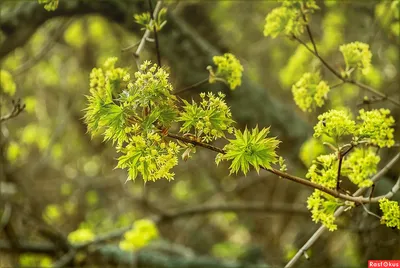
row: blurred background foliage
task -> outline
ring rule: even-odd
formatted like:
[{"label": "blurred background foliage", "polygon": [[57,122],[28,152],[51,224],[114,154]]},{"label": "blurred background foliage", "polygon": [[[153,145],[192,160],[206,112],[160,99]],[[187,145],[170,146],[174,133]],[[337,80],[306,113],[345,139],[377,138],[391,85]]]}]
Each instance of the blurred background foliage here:
[{"label": "blurred background foliage", "polygon": [[[269,174],[252,172],[246,176],[229,176],[226,162],[216,168],[213,159],[215,153],[199,149],[193,158],[177,166],[175,180],[144,183],[140,180],[126,182],[127,175],[124,170],[114,169],[117,157],[111,145],[98,138],[90,139],[83,120],[90,71],[111,56],[119,57],[120,66],[130,66],[132,73],[137,70],[132,50],[121,50],[140,41],[143,33],[133,21],[133,14],[149,10],[146,1],[111,1],[109,12],[88,12],[94,2],[60,0],[60,5],[53,15],[36,10],[43,9],[37,2],[4,1],[0,4],[1,76],[1,115],[9,114],[11,108],[10,99],[21,99],[26,106],[25,111],[13,119],[1,123],[1,165],[0,174],[2,215],[11,207],[11,215],[7,221],[2,220],[0,266],[32,266],[49,267],[60,258],[60,254],[38,254],[5,250],[7,241],[41,242],[52,239],[42,233],[44,227],[67,237],[72,231],[81,230],[72,242],[84,242],[111,231],[131,225],[139,219],[156,217],[161,241],[180,246],[178,255],[187,250],[210,258],[282,266],[291,258],[317,228],[304,206],[311,190],[280,179]],[[163,65],[170,66],[172,83],[177,90],[207,77],[206,67],[214,51],[229,52],[237,56],[244,66],[245,82],[233,92],[221,84],[205,85],[180,95],[188,101],[202,91],[225,91],[235,119],[241,127],[271,126],[271,132],[283,141],[278,153],[286,159],[289,172],[303,177],[312,160],[327,149],[311,136],[317,115],[333,107],[346,107],[354,112],[361,108],[388,107],[398,122],[400,118],[400,108],[385,102],[364,103],[365,96],[373,100],[372,96],[353,85],[341,85],[330,92],[328,104],[312,113],[302,113],[294,103],[290,87],[306,72],[321,70],[322,77],[332,85],[338,82],[310,52],[290,38],[265,38],[262,33],[266,15],[279,4],[275,1],[165,1],[168,8],[167,24],[159,34]],[[345,66],[338,48],[341,44],[356,41],[369,43],[373,55],[370,73],[357,79],[390,96],[399,97],[399,1],[340,1],[326,0],[317,2],[321,9],[311,16],[311,27],[321,55],[339,71]],[[325,235],[309,250],[310,262],[302,261],[298,267],[365,267],[368,259],[400,259],[399,232],[379,225],[378,219],[366,215],[362,209],[357,209],[338,219],[340,230]],[[255,203],[283,208],[255,213],[243,211],[221,211],[217,213],[194,213],[170,218],[165,215],[196,207],[233,203]],[[83,250],[71,261],[74,266],[97,265],[104,267],[110,262],[94,258],[90,250]],[[376,195],[387,191],[400,171],[400,165],[396,165],[376,188]],[[148,43],[140,58],[156,61],[154,43]],[[33,34],[23,42],[13,44],[9,39],[30,30]],[[399,149],[381,150],[383,166]],[[399,140],[400,127],[397,122],[395,136]],[[44,16],[43,23],[37,23],[39,16]],[[117,239],[106,244],[119,245]],[[122,12],[125,18],[116,17]],[[120,7],[118,12],[111,7]]]}]

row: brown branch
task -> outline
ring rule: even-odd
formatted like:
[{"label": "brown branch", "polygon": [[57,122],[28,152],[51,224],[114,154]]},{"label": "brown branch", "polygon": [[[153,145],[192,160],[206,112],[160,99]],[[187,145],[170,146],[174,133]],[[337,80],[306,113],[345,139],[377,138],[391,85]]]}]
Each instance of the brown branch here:
[{"label": "brown branch", "polygon": [[[291,260],[286,264],[285,268],[289,268],[294,266],[297,261],[303,256],[303,253],[307,251],[319,238],[323,233],[327,230],[325,226],[321,225],[319,228],[301,248]],[[398,153],[377,173],[370,179],[375,183],[400,159],[400,153]],[[336,210],[334,214],[335,217],[338,217],[344,212],[346,208],[345,206],[342,206]],[[357,190],[353,195],[354,196],[360,196],[369,188],[365,187]],[[396,187],[397,183],[396,184],[389,193]]]},{"label": "brown branch", "polygon": [[[356,197],[345,194],[342,194],[337,191],[331,189],[318,184],[308,180],[295,176],[286,173],[279,170],[273,168],[269,168],[261,167],[263,169],[278,176],[283,178],[306,186],[315,189],[319,190],[340,199],[357,203],[377,203],[382,196],[373,198],[372,199],[361,197]],[[192,139],[180,136],[172,133],[168,133],[167,136],[181,141],[187,143],[202,147],[222,154],[226,153],[224,150],[218,147]]]}]

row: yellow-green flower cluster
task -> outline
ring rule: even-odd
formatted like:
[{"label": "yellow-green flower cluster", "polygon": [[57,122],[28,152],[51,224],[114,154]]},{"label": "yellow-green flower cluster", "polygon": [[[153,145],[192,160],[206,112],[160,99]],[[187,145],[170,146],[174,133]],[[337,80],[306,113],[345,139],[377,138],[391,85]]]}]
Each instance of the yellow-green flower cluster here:
[{"label": "yellow-green flower cluster", "polygon": [[395,122],[388,109],[382,109],[376,110],[366,111],[363,109],[359,111],[359,115],[357,118],[363,122],[359,126],[357,132],[357,136],[362,139],[365,139],[372,143],[377,145],[382,148],[383,147],[390,147],[394,145],[394,131],[393,127]]},{"label": "yellow-green flower cluster", "polygon": [[349,113],[345,111],[341,110],[331,110],[318,116],[319,121],[314,128],[315,134],[314,132],[314,137],[319,137],[325,134],[333,138],[337,138],[341,137],[345,135],[350,135],[354,133],[356,128],[356,123],[350,117]]},{"label": "yellow-green flower cluster", "polygon": [[124,234],[124,239],[120,241],[119,247],[123,250],[127,251],[131,251],[138,250],[146,246],[153,240],[159,237],[158,229],[153,221],[146,219],[142,219],[134,222],[132,229],[128,231]]},{"label": "yellow-green flower cluster", "polygon": [[398,202],[394,201],[390,201],[386,198],[384,198],[379,200],[379,206],[383,213],[383,215],[381,218],[381,223],[384,224],[389,227],[400,229],[400,208]]},{"label": "yellow-green flower cluster", "polygon": [[8,71],[4,70],[0,70],[0,88],[1,92],[3,92],[11,96],[13,96],[15,93],[16,89],[16,85],[11,74]]},{"label": "yellow-green flower cluster", "polygon": [[266,138],[269,132],[269,128],[263,128],[260,132],[257,126],[251,132],[246,128],[243,133],[239,130],[235,130],[235,139],[229,140],[229,144],[224,147],[226,154],[218,154],[216,158],[216,162],[218,165],[221,160],[231,160],[230,173],[237,173],[240,169],[245,175],[249,170],[251,165],[259,172],[260,168],[271,168],[271,164],[275,163],[279,160],[275,151],[280,142],[275,138]]},{"label": "yellow-green flower cluster", "polygon": [[330,89],[326,82],[321,80],[319,73],[305,73],[300,79],[297,83],[292,86],[292,92],[296,103],[300,108],[301,110],[310,112],[316,108],[314,107],[320,107],[324,105],[326,97]]},{"label": "yellow-green flower cluster", "polygon": [[339,48],[343,55],[346,65],[346,70],[349,70],[348,71],[353,68],[361,70],[363,74],[367,73],[370,67],[371,63],[372,54],[369,49],[369,45],[361,42],[356,41],[348,44],[343,45]]},{"label": "yellow-green flower cluster", "polygon": [[215,73],[215,78],[212,73],[210,76],[209,82],[212,83],[216,81],[216,78],[219,78],[225,81],[233,91],[236,87],[241,85],[241,81],[243,69],[243,67],[240,62],[232,53],[226,53],[222,56],[214,56],[213,59],[214,64],[217,66],[217,70]]},{"label": "yellow-green flower cluster", "polygon": [[282,2],[282,6],[274,9],[268,14],[266,18],[266,22],[264,28],[264,36],[270,36],[274,38],[281,34],[287,35],[289,36],[293,35],[298,36],[304,31],[304,27],[306,23],[302,15],[301,10],[313,12],[314,10],[319,9],[314,0],[286,0]]},{"label": "yellow-green flower cluster", "polygon": [[134,74],[135,81],[128,84],[128,89],[123,94],[122,98],[124,107],[126,107],[134,113],[136,117],[142,117],[142,127],[148,129],[149,126],[155,123],[168,127],[173,122],[177,115],[176,101],[176,97],[171,94],[173,88],[169,81],[169,74],[164,69],[159,67],[155,64],[152,65],[150,61],[146,61],[140,66],[140,70]]},{"label": "yellow-green flower cluster", "polygon": [[311,211],[312,215],[312,220],[316,223],[320,222],[330,231],[334,231],[337,229],[337,225],[335,224],[335,220],[334,213],[336,209],[340,205],[331,197],[318,190],[315,190],[312,195],[308,197],[307,204],[307,208]]},{"label": "yellow-green flower cluster", "polygon": [[178,120],[184,122],[179,132],[187,133],[194,129],[196,137],[201,137],[203,140],[208,142],[225,136],[225,131],[232,133],[233,129],[231,126],[234,121],[231,118],[232,116],[229,108],[224,100],[225,95],[219,92],[217,96],[210,92],[208,94],[202,93],[200,94],[201,100],[200,105],[193,101],[191,104],[183,99],[184,105],[183,109]]},{"label": "yellow-green flower cluster", "polygon": [[129,176],[128,179],[133,180],[140,174],[142,175],[144,181],[154,181],[164,177],[169,180],[173,179],[175,174],[170,170],[179,163],[177,155],[179,151],[179,145],[174,142],[165,142],[159,134],[155,132],[153,133],[149,133],[145,136],[133,136],[128,139],[128,143],[126,146],[117,148],[123,155],[118,158],[118,163],[117,168],[127,168]]},{"label": "yellow-green flower cluster", "polygon": [[93,241],[95,238],[95,236],[91,229],[83,228],[72,232],[68,235],[68,240],[72,243],[83,243]]},{"label": "yellow-green flower cluster", "polygon": [[376,154],[372,148],[365,149],[363,148],[357,148],[343,161],[342,171],[343,175],[345,175],[355,184],[359,187],[368,187],[372,186],[373,182],[368,178],[376,173],[378,164],[381,158]]},{"label": "yellow-green flower cluster", "polygon": [[331,154],[318,156],[313,162],[313,163],[310,167],[306,176],[308,178],[313,182],[328,188],[334,189],[336,186],[338,166],[338,160],[336,154]]},{"label": "yellow-green flower cluster", "polygon": [[44,8],[48,11],[55,11],[57,9],[59,0],[38,0],[39,5],[40,4],[44,4]]}]

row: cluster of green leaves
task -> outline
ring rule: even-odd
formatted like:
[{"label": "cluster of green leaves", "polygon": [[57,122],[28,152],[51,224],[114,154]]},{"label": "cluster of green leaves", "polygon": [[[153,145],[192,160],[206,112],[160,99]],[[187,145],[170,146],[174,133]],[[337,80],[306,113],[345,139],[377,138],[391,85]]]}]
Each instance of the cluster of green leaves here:
[{"label": "cluster of green leaves", "polygon": [[346,71],[343,76],[348,76],[352,71],[357,69],[361,70],[363,74],[368,73],[371,66],[371,62],[372,54],[369,49],[369,45],[361,42],[356,41],[358,42],[354,42],[340,46],[339,50],[342,52],[345,61],[346,67]]},{"label": "cluster of green leaves", "polygon": [[257,126],[251,132],[246,128],[243,132],[239,130],[235,130],[235,139],[229,140],[229,144],[224,147],[225,154],[218,154],[216,158],[216,162],[218,165],[221,160],[231,160],[230,173],[237,173],[240,169],[245,175],[249,170],[251,165],[259,172],[260,168],[271,168],[271,164],[275,163],[279,160],[275,151],[280,142],[275,138],[266,138],[269,132],[269,128],[263,128],[260,132]]},{"label": "cluster of green leaves", "polygon": [[400,207],[397,201],[391,201],[386,198],[382,198],[379,202],[380,209],[382,210],[383,214],[381,218],[381,222],[387,226],[390,227],[400,229]]},{"label": "cluster of green leaves", "polygon": [[231,90],[234,90],[236,87],[241,85],[241,80],[243,69],[243,67],[240,62],[232,53],[226,53],[222,56],[214,56],[213,59],[214,64],[217,66],[217,70],[215,72],[210,65],[207,69],[208,69],[210,73],[209,79],[209,83],[213,83],[219,80],[225,83],[229,86]]},{"label": "cluster of green leaves", "polygon": [[117,148],[123,155],[118,158],[118,168],[128,168],[128,179],[134,180],[140,172],[144,181],[154,181],[161,178],[165,178],[171,181],[174,177],[174,173],[169,170],[178,164],[178,159],[177,155],[180,148],[177,143],[170,141],[171,142],[162,141],[162,136],[157,133],[148,133],[147,136],[142,135],[138,135],[130,137],[126,146]]},{"label": "cluster of green leaves", "polygon": [[179,132],[188,133],[193,130],[196,137],[207,142],[223,137],[225,137],[225,132],[233,133],[233,127],[230,126],[234,123],[230,110],[224,100],[225,96],[223,93],[219,92],[217,96],[210,92],[206,94],[201,92],[200,96],[202,101],[198,104],[192,100],[192,104],[183,99],[184,104],[183,109],[178,120],[184,122]]},{"label": "cluster of green leaves", "polygon": [[[313,136],[317,138],[325,135],[331,138],[333,148],[338,148],[331,154],[318,156],[310,167],[306,176],[312,181],[331,189],[335,189],[338,178],[339,180],[338,171],[338,154],[354,146],[359,146],[363,143],[365,146],[356,148],[346,157],[342,161],[341,176],[347,176],[349,180],[359,187],[370,187],[373,183],[369,178],[376,173],[380,158],[376,151],[371,148],[371,146],[386,147],[391,147],[394,143],[393,128],[394,124],[394,120],[388,109],[380,109],[368,111],[360,110],[357,122],[353,120],[348,112],[341,110],[331,110],[323,114],[318,117],[319,121],[314,128],[315,132]],[[333,212],[330,208],[331,206],[331,200],[320,194],[315,193],[308,201],[313,203],[312,207],[313,218],[316,222],[320,221],[332,230],[336,228],[334,223]],[[349,139],[350,136],[352,144],[342,145],[344,141]],[[318,199],[320,203],[317,210],[315,208]],[[329,208],[325,209],[323,208],[329,204]]]},{"label": "cluster of green leaves", "polygon": [[159,237],[159,233],[157,227],[153,221],[146,219],[142,219],[134,222],[131,230],[127,231],[124,235],[124,239],[120,241],[119,247],[123,250],[128,251],[133,251],[138,250],[148,245],[152,241]]},{"label": "cluster of green leaves", "polygon": [[309,111],[309,112],[313,110],[317,107],[323,106],[328,93],[330,89],[326,82],[321,80],[319,73],[305,73],[297,83],[292,86],[292,92],[296,103],[304,112]]},{"label": "cluster of green leaves", "polygon": [[135,22],[143,26],[145,26],[140,30],[146,30],[153,31],[155,26],[156,31],[160,31],[165,25],[167,22],[165,18],[165,17],[167,10],[166,8],[162,8],[158,13],[157,16],[154,21],[152,21],[150,12],[145,12],[141,14],[134,14],[134,18]]},{"label": "cluster of green leaves", "polygon": [[348,135],[351,135],[354,142],[365,142],[371,145],[378,146],[381,148],[386,147],[390,147],[394,145],[394,131],[393,127],[395,122],[388,109],[376,109],[368,111],[361,109],[357,118],[358,122],[354,121],[349,113],[343,110],[331,110],[318,116],[319,121],[314,128],[314,137],[318,138],[321,136],[326,135],[334,139],[336,142]]},{"label": "cluster of green leaves", "polygon": [[59,2],[59,0],[38,0],[39,5],[40,4],[44,4],[44,8],[48,11],[55,11],[57,9]]},{"label": "cluster of green leaves", "polygon": [[168,128],[178,116],[178,111],[175,103],[176,97],[171,94],[172,86],[168,81],[169,77],[168,73],[163,69],[146,61],[140,66],[140,70],[134,74],[134,81],[126,69],[114,67],[118,58],[109,58],[101,68],[94,68],[90,76],[90,96],[88,96],[88,106],[85,110],[85,120],[88,126],[88,130],[93,135],[103,132],[104,140],[111,140],[117,143],[117,151],[123,154],[119,159],[117,167],[122,168],[128,168],[129,179],[135,179],[140,172],[145,181],[163,178],[172,179],[174,174],[169,171],[178,163],[177,154],[180,148],[176,143],[164,141],[164,137],[160,134],[164,128]]},{"label": "cluster of green leaves", "polygon": [[318,190],[315,190],[312,195],[308,197],[307,202],[307,208],[311,211],[312,215],[312,220],[316,223],[321,222],[328,230],[333,231],[337,230],[337,225],[333,222],[335,222],[334,212],[340,205],[337,200],[333,197],[325,193]]},{"label": "cluster of green leaves", "polygon": [[281,6],[272,10],[266,17],[266,22],[264,28],[264,36],[270,36],[274,38],[282,34],[287,36],[291,36],[293,35],[298,36],[302,34],[304,30],[304,26],[307,24],[308,18],[308,14],[313,12],[315,10],[319,9],[314,0],[283,0]]}]

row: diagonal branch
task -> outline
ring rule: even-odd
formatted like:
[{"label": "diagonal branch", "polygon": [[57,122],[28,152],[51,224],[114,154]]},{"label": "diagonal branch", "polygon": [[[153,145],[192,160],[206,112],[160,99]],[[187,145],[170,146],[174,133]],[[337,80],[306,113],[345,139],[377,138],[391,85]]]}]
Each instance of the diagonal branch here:
[{"label": "diagonal branch", "polygon": [[[355,85],[364,90],[368,91],[373,94],[378,96],[385,100],[387,100],[398,106],[400,106],[400,101],[390,97],[383,93],[378,91],[375,89],[352,79],[346,78],[344,77],[339,73],[329,64],[321,57],[317,51],[317,47],[314,41],[309,25],[307,24],[306,28],[310,39],[313,45],[314,49],[311,49],[306,43],[296,36],[294,35],[291,36],[301,44],[316,57],[320,60],[323,65],[328,69],[339,79],[343,82],[346,83]],[[304,14],[303,12],[303,16],[305,16]]]},{"label": "diagonal branch", "polygon": [[[296,254],[287,264],[284,268],[289,268],[294,266],[295,264],[303,255],[319,238],[323,233],[327,230],[325,226],[321,225],[321,226],[302,247]],[[398,153],[398,154],[394,156],[390,162],[377,173],[371,179],[374,183],[378,181],[400,158],[400,153]],[[345,206],[341,206],[343,207],[338,208],[334,214],[335,218],[341,215],[345,210]],[[360,196],[369,188],[360,188],[352,195],[355,196]],[[400,181],[398,180],[396,184],[392,189],[388,194],[390,194],[394,190],[398,191],[395,189],[396,185],[399,187]]]},{"label": "diagonal branch", "polygon": [[[339,193],[339,192],[323,186],[308,180],[295,176],[289,174],[273,168],[269,168],[261,167],[263,169],[278,176],[283,178],[306,186],[315,189],[319,190],[328,194],[334,197],[344,200],[354,202],[358,204],[367,203],[375,203],[385,196],[380,196],[373,198],[366,198],[359,196],[352,196],[345,194]],[[177,135],[176,134],[168,133],[167,136],[181,141],[187,143],[202,147],[222,154],[227,154],[224,150],[218,147],[196,140]]]}]

